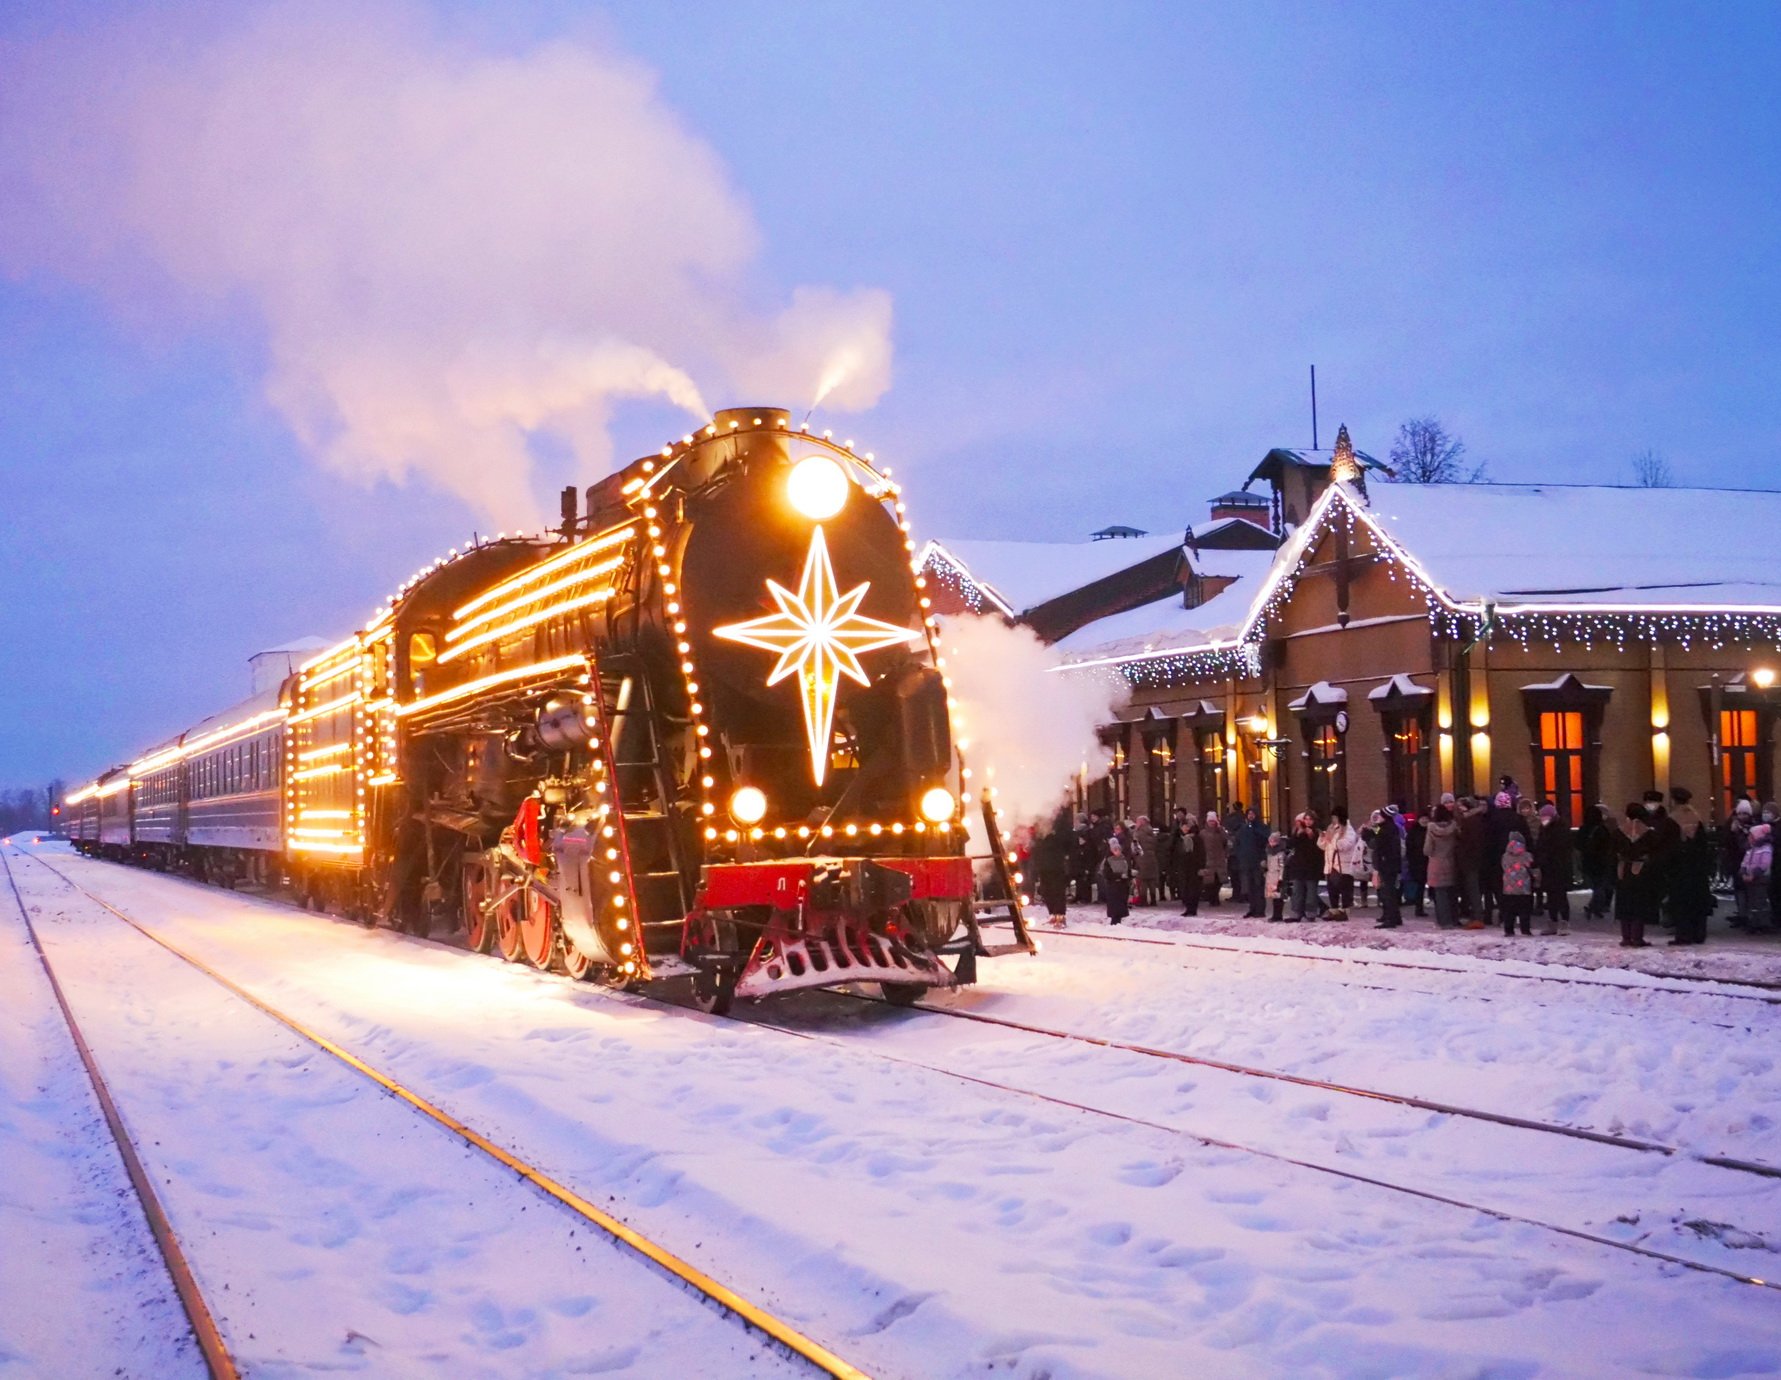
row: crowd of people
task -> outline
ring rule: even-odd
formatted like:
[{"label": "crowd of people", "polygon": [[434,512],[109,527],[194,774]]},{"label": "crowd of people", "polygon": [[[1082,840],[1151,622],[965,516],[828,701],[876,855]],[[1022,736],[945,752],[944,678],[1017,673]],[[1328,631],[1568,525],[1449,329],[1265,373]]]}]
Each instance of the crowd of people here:
[{"label": "crowd of people", "polygon": [[1484,930],[1500,923],[1505,936],[1570,933],[1572,891],[1587,888],[1586,916],[1617,919],[1624,947],[1647,947],[1646,931],[1663,925],[1673,931],[1672,945],[1703,944],[1721,892],[1733,901],[1732,925],[1754,933],[1772,932],[1777,908],[1772,838],[1777,806],[1741,800],[1725,823],[1714,827],[1695,809],[1687,787],[1649,792],[1617,813],[1598,803],[1577,828],[1551,803],[1537,803],[1506,775],[1491,796],[1444,794],[1434,806],[1410,811],[1388,803],[1357,826],[1340,804],[1323,819],[1308,811],[1297,814],[1283,832],[1240,803],[1199,817],[1182,808],[1160,826],[1145,816],[1120,820],[1099,809],[1077,816],[1065,810],[1032,840],[1029,863],[1052,925],[1063,926],[1068,904],[1102,904],[1111,923],[1125,921],[1133,905],[1179,904],[1184,917],[1227,896],[1250,916],[1281,924],[1344,920],[1376,898],[1379,929],[1400,928],[1406,908],[1444,929]]}]

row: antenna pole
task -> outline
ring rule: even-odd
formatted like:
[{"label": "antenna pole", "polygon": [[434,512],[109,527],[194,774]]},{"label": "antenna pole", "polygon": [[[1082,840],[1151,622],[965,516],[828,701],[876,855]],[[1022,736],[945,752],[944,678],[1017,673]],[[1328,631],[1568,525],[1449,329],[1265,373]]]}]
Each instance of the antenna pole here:
[{"label": "antenna pole", "polygon": [[1318,448],[1318,433],[1315,365],[1313,363],[1310,367],[1310,379],[1311,413],[1313,440],[1312,449],[1314,453]]}]

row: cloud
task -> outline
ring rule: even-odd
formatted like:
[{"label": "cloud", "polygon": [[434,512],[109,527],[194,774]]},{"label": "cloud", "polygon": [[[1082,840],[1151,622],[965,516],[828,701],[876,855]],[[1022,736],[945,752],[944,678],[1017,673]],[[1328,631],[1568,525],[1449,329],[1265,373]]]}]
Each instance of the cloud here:
[{"label": "cloud", "polygon": [[0,271],[79,285],[135,324],[209,330],[246,324],[264,345],[266,397],[319,461],[368,482],[425,477],[507,526],[537,518],[531,449],[542,437],[568,443],[589,479],[611,461],[606,422],[620,399],[663,398],[701,420],[710,413],[698,382],[796,406],[827,390],[830,408],[869,407],[889,384],[891,303],[882,291],[800,286],[779,312],[754,307],[769,294],[753,278],[761,232],[718,156],[671,110],[647,66],[587,39],[551,41],[522,52],[491,52],[445,34],[426,13],[398,3],[324,4],[227,11],[224,20],[173,27],[162,15],[67,32],[0,51]]}]

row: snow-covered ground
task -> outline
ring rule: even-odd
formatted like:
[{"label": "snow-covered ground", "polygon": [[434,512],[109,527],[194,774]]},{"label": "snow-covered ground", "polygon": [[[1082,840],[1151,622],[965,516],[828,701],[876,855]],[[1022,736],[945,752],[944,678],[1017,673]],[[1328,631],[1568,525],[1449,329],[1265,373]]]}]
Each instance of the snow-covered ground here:
[{"label": "snow-covered ground", "polygon": [[[1407,1192],[1430,1193],[1766,1277],[1781,1233],[1780,1182],[1701,1164],[1706,1153],[1781,1162],[1780,1006],[1697,985],[1545,967],[1589,984],[1513,980],[1476,955],[1409,957],[1410,968],[1273,957],[1297,947],[1274,925],[1252,937],[1134,933],[1152,945],[1050,935],[1041,957],[986,963],[981,986],[935,1004],[1167,1050],[1666,1142],[1681,1154],[1638,1153],[826,994],[758,1008],[768,1026],[718,1021],[212,889],[57,854],[70,876],[879,1376],[1734,1375],[1781,1372],[1781,1295]],[[52,937],[114,1002],[90,1001],[133,1086],[183,1093],[184,1115],[213,1119],[219,1101],[253,1124],[303,1103],[279,1085],[277,1041],[192,1015],[207,999],[146,958],[111,962],[107,950],[156,951],[40,868],[14,862]],[[560,1339],[577,1333],[545,1301],[575,1286],[550,1261],[546,1211],[476,1214],[478,1229],[526,1250],[542,1323],[501,1356],[469,1345],[474,1315],[437,1232],[405,1205],[389,1215],[353,1209],[355,1260],[308,1251],[305,1277],[277,1281],[305,1317],[376,1316],[418,1347],[424,1335],[488,1373],[569,1373]],[[469,1180],[462,1158],[408,1148],[431,1131],[399,1106],[340,1088],[333,1133],[363,1138],[378,1105],[413,1125],[379,1124],[391,1154],[348,1162],[318,1200],[294,1203],[272,1232],[312,1233],[342,1197],[364,1203]],[[215,1215],[202,1186],[249,1177],[219,1137],[185,1146],[169,1196],[210,1209],[223,1251],[245,1256],[268,1229]],[[408,1315],[373,1285],[333,1286],[331,1270],[387,1281],[392,1257],[440,1274]],[[317,1057],[288,1052],[287,1076],[321,1077]],[[1280,1157],[1376,1178],[1398,1189],[1348,1180]]]},{"label": "snow-covered ground", "polygon": [[[484,1157],[100,909],[15,860],[14,868],[42,940],[238,1365],[248,1376],[285,1376],[327,1370],[381,1375],[698,1374],[810,1374],[660,1275]],[[182,1354],[151,1362],[142,1347],[69,1363],[93,1344],[77,1319],[62,1318],[61,1336],[31,1335],[26,1374],[171,1376],[204,1373]],[[96,1270],[66,1258],[40,1262],[9,1244],[5,1252],[52,1296],[67,1283],[92,1291]],[[130,1285],[156,1305],[155,1259],[132,1251]],[[0,1316],[27,1324],[31,1291],[21,1278]],[[13,1193],[34,1197],[32,1179],[11,1174]],[[4,932],[10,942],[23,932],[15,910]],[[10,1346],[11,1322],[0,1320],[0,1346]]]}]

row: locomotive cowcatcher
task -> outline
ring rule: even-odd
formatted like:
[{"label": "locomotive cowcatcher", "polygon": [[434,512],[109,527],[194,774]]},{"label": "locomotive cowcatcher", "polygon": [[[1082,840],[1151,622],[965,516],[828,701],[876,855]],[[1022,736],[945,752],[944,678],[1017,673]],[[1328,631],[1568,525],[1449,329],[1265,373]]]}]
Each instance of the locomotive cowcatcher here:
[{"label": "locomotive cowcatcher", "polygon": [[[987,796],[974,803],[954,736],[945,666],[896,484],[865,455],[795,425],[782,409],[721,411],[709,425],[587,489],[565,491],[561,529],[545,538],[481,541],[416,575],[362,631],[306,662],[234,729],[227,714],[69,797],[70,831],[78,845],[154,862],[279,876],[307,901],[420,932],[462,924],[473,948],[625,987],[678,967],[691,968],[697,1002],[708,1009],[793,989],[875,980],[895,1003],[974,977],[977,956],[1031,950],[1019,889]],[[204,804],[203,758],[247,734],[278,770],[248,782],[278,799],[276,825],[221,851],[184,832]],[[969,856],[965,810],[980,802],[988,851]],[[138,813],[154,827],[126,854],[115,849]],[[987,943],[985,925],[1007,923],[1008,943]],[[251,814],[252,789],[227,798]]]}]

